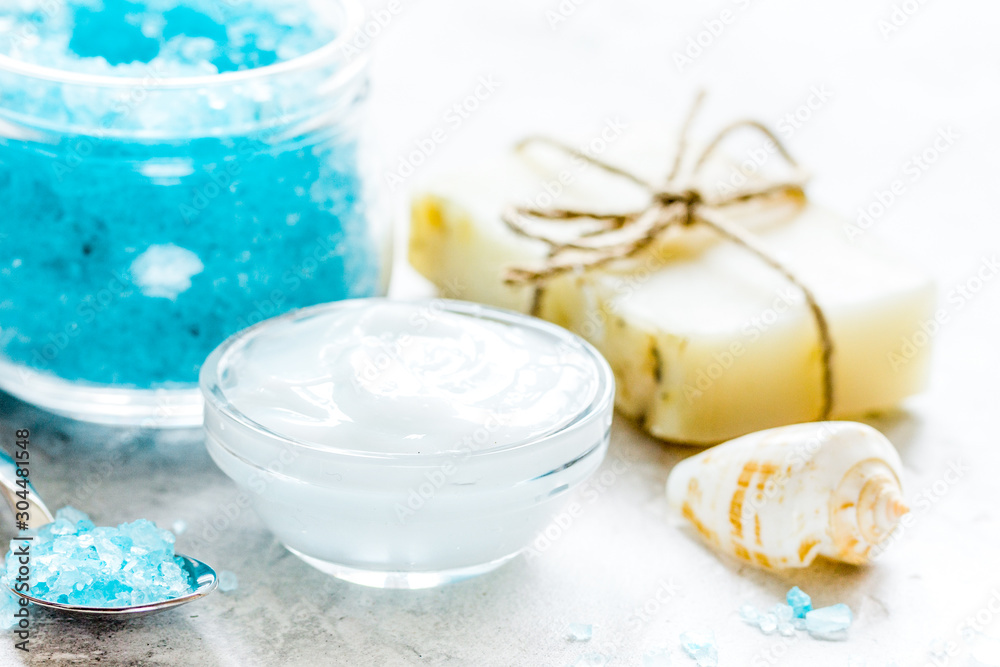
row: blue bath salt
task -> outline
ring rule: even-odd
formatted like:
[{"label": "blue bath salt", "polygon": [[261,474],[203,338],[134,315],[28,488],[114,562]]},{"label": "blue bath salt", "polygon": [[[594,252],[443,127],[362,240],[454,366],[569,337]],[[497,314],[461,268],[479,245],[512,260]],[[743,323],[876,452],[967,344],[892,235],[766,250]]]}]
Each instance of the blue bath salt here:
[{"label": "blue bath salt", "polygon": [[190,76],[252,69],[295,58],[322,47],[336,35],[327,23],[316,20],[314,11],[302,0],[93,0],[24,0],[0,3],[0,52],[19,61],[67,71],[122,76],[153,70],[169,76]]},{"label": "blue bath salt", "polygon": [[[223,339],[249,325],[294,308],[342,299],[376,295],[382,288],[382,256],[368,224],[356,142],[351,132],[279,128],[231,133],[200,131],[212,123],[188,115],[183,108],[173,110],[179,138],[146,138],[142,133],[53,131],[38,139],[31,131],[0,134],[0,357],[67,380],[139,388],[168,388],[195,384],[200,363]],[[166,77],[252,69],[307,53],[333,37],[311,21],[301,0],[183,1],[69,0],[63,4],[39,1],[34,12],[31,1],[0,9],[0,51],[24,61],[71,71],[130,76],[154,66]],[[35,115],[65,127],[96,122],[101,104],[88,104],[89,88],[40,99],[8,88],[0,96],[0,121],[4,121],[4,99],[29,101]],[[248,113],[249,104],[223,99],[215,113]],[[158,108],[124,109],[134,119]],[[184,124],[198,130],[185,139]]]},{"label": "blue bath salt", "polygon": [[812,610],[811,597],[799,588],[795,586],[788,591],[786,595],[786,603],[793,608],[795,618],[804,619],[807,613]]},{"label": "blue bath salt", "polygon": [[[143,519],[113,527],[96,527],[87,515],[71,507],[65,507],[57,512],[55,521],[40,528],[30,543],[29,577],[30,595],[44,600],[69,605],[108,608],[148,604],[191,594],[195,589],[194,582],[174,553],[174,535]],[[13,539],[6,560],[2,580],[4,588],[17,581],[21,564],[15,554],[25,542]],[[12,605],[8,596],[0,604],[0,610]]]}]

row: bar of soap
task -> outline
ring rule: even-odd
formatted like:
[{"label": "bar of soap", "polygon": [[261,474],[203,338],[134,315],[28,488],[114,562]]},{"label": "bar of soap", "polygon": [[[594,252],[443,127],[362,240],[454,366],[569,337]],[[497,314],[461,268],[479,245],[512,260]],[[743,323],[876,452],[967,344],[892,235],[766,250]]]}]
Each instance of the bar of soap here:
[{"label": "bar of soap", "polygon": [[[616,373],[618,411],[636,420],[654,436],[681,443],[708,445],[766,428],[818,419],[822,408],[821,350],[816,327],[801,292],[745,249],[717,239],[710,229],[677,227],[628,266],[564,274],[546,284],[538,314],[585,337],[605,355]],[[887,409],[923,388],[928,370],[929,345],[904,347],[935,310],[935,291],[929,277],[901,262],[867,236],[852,242],[843,229],[846,221],[813,203],[804,208],[756,206],[728,218],[746,227],[812,290],[827,316],[835,347],[833,359],[834,403],[831,418],[850,417]],[[511,203],[618,212],[644,206],[649,197],[637,188],[577,161],[536,150],[506,155],[429,184],[413,197],[409,259],[416,269],[439,287],[443,295],[528,312],[533,288],[502,282],[506,266],[541,263],[548,246],[516,235],[503,224],[500,213]],[[648,142],[629,147],[623,142],[614,162],[652,180],[670,159],[661,147]]]}]

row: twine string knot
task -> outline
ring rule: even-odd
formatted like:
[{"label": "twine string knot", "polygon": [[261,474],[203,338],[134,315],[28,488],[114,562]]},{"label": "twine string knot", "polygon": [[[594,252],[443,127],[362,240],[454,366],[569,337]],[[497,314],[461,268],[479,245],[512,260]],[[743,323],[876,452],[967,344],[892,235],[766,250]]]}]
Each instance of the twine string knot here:
[{"label": "twine string knot", "polygon": [[[743,228],[714,213],[729,207],[750,202],[792,203],[800,207],[805,204],[804,177],[778,182],[720,197],[710,197],[694,185],[695,178],[726,138],[739,129],[753,129],[772,141],[778,153],[794,171],[799,166],[776,135],[762,123],[751,119],[734,122],[717,133],[695,160],[687,183],[682,188],[677,184],[688,159],[688,132],[704,97],[703,92],[697,98],[682,127],[674,162],[664,186],[660,187],[631,172],[593,157],[548,137],[530,137],[517,144],[520,151],[533,144],[544,144],[588,163],[608,174],[631,182],[649,193],[649,204],[641,209],[615,213],[558,208],[510,207],[502,213],[503,222],[516,234],[543,242],[549,247],[546,259],[540,266],[521,265],[508,267],[503,279],[510,285],[531,284],[534,288],[531,313],[538,316],[546,283],[554,277],[570,271],[590,271],[609,264],[632,258],[675,227],[689,228],[699,225],[708,227],[721,237],[747,250],[799,289],[804,296],[817,330],[820,346],[822,402],[819,420],[827,419],[832,412],[834,396],[832,372],[833,343],[826,316],[811,290]],[[560,231],[553,233],[552,223],[559,223]]]}]

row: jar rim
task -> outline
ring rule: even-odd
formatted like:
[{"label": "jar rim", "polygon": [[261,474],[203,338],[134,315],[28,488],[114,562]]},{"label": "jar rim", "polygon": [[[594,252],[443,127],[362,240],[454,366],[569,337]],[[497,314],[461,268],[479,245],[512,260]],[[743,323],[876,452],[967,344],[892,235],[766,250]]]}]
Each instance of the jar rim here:
[{"label": "jar rim", "polygon": [[[200,372],[199,386],[205,399],[205,426],[220,419],[246,432],[280,445],[311,450],[324,456],[348,458],[358,460],[385,460],[427,463],[453,458],[459,451],[446,450],[430,453],[406,452],[385,452],[340,448],[286,435],[253,420],[229,401],[220,385],[220,362],[233,347],[250,339],[264,328],[276,323],[307,318],[323,312],[346,307],[363,307],[362,303],[391,302],[424,304],[431,300],[404,301],[383,297],[371,297],[326,303],[299,309],[262,321],[233,335],[217,347],[206,360]],[[448,312],[473,317],[484,317],[520,326],[528,325],[563,340],[570,340],[579,345],[592,359],[597,372],[593,399],[567,422],[544,433],[483,449],[472,449],[464,455],[471,459],[478,459],[541,444],[553,438],[563,438],[575,431],[592,427],[594,422],[613,409],[615,386],[613,373],[607,361],[590,343],[570,331],[549,322],[514,311],[476,303],[438,298],[433,300]],[[591,448],[592,442],[582,441],[581,453]]]},{"label": "jar rim", "polygon": [[[109,88],[125,88],[142,87],[149,90],[164,90],[223,86],[295,72],[335,61],[335,56],[360,28],[365,15],[361,0],[333,0],[342,6],[346,25],[332,40],[316,49],[292,58],[261,67],[220,73],[192,76],[167,76],[150,80],[150,76],[119,76],[72,71],[25,62],[0,53],[0,70],[36,79],[58,83]],[[363,62],[367,57],[367,53],[362,53],[355,59]]]}]

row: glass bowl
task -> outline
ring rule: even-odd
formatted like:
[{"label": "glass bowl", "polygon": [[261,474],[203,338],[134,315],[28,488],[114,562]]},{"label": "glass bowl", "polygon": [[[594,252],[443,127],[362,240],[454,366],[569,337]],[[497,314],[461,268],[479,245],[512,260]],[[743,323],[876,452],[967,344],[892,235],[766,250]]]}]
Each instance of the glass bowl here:
[{"label": "glass bowl", "polygon": [[545,526],[571,492],[600,466],[609,444],[615,380],[607,363],[591,345],[564,329],[526,315],[475,304],[444,300],[405,302],[377,298],[346,301],[307,308],[268,320],[231,337],[211,354],[201,370],[207,448],[215,462],[238,485],[264,523],[291,552],[322,571],[358,584],[386,588],[425,588],[488,572],[520,553]]}]

